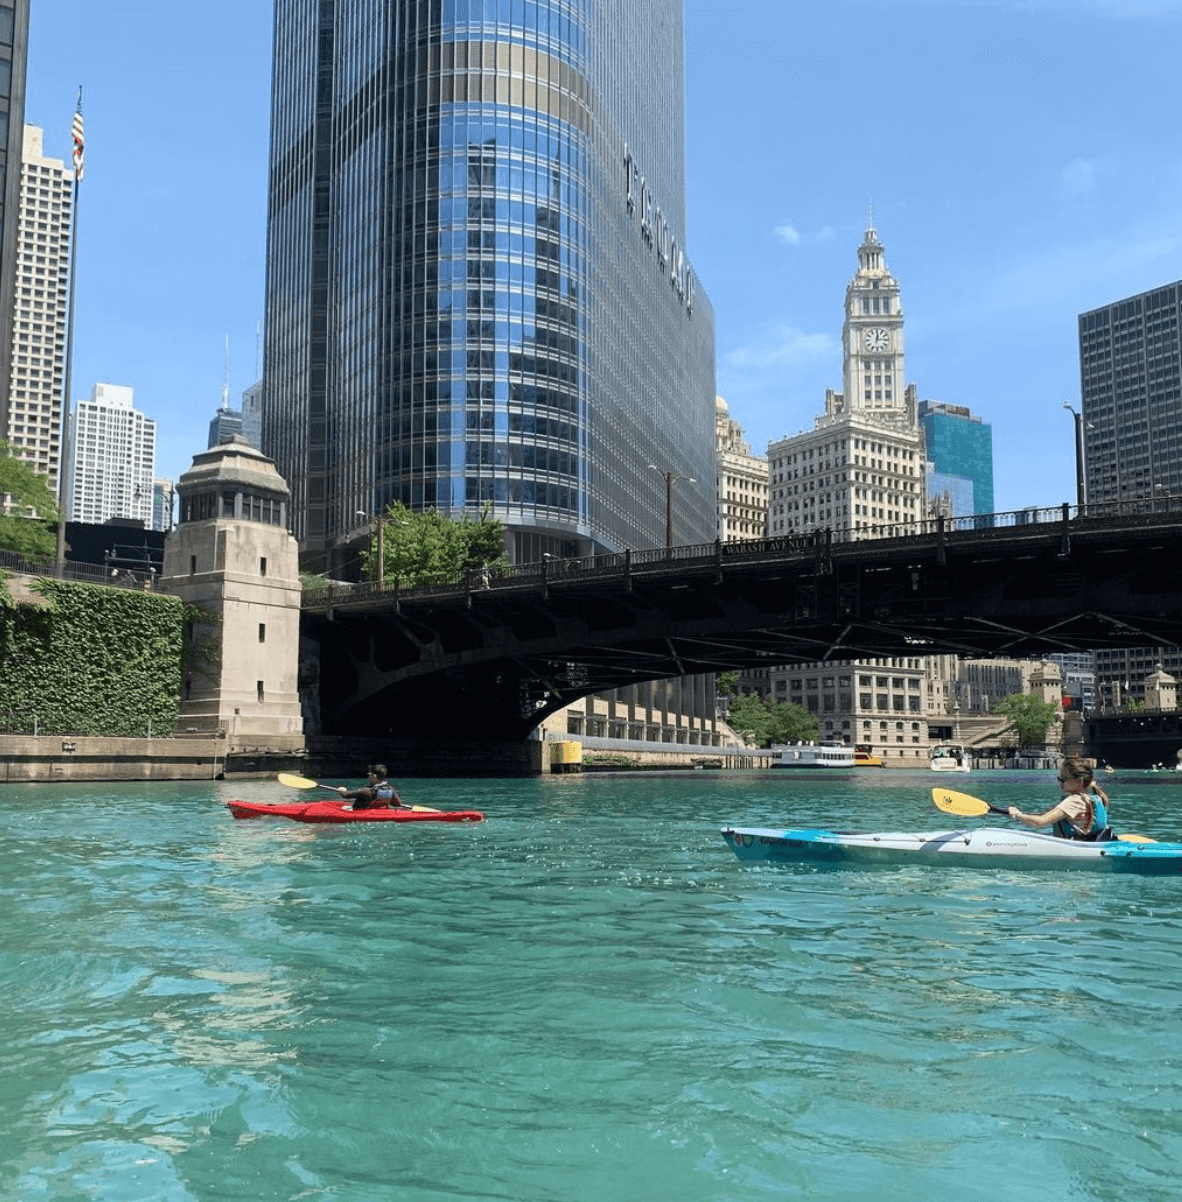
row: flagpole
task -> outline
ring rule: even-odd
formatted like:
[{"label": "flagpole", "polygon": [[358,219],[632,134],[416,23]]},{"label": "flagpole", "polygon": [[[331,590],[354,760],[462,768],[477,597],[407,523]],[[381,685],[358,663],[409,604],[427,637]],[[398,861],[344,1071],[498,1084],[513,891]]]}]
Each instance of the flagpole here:
[{"label": "flagpole", "polygon": [[70,403],[75,299],[78,217],[80,190],[79,185],[84,171],[84,137],[82,113],[82,89],[80,85],[76,110],[72,126],[74,179],[73,186],[70,266],[64,373],[60,427],[61,446],[59,453],[59,519],[57,529],[56,558],[56,574],[63,578],[65,573],[65,540],[67,516],[66,504],[69,485],[69,473],[72,469],[70,446]]}]

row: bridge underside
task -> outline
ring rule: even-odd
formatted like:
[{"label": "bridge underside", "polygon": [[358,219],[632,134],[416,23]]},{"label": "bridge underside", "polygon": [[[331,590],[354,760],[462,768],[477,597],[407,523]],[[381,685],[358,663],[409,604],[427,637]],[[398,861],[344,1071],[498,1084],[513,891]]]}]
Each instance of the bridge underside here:
[{"label": "bridge underside", "polygon": [[544,716],[589,694],[661,678],[779,664],[952,654],[973,657],[1036,657],[1056,652],[1182,643],[1182,527],[1089,531],[1083,522],[1069,529],[1008,530],[968,536],[850,543],[746,556],[728,546],[642,570],[600,569],[583,561],[548,569],[545,577],[495,582],[491,589],[395,597],[387,593],[304,612],[304,633],[320,646],[320,698],[324,732],[446,742],[471,740],[476,733],[492,741],[521,742]]}]

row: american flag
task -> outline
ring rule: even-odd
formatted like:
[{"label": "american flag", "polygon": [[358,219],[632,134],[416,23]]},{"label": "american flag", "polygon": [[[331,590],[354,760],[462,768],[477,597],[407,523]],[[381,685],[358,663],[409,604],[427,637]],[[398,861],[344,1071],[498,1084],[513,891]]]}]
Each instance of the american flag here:
[{"label": "american flag", "polygon": [[72,156],[75,173],[75,178],[78,182],[83,178],[84,166],[84,134],[83,119],[80,104],[74,115],[72,128],[73,146]]}]

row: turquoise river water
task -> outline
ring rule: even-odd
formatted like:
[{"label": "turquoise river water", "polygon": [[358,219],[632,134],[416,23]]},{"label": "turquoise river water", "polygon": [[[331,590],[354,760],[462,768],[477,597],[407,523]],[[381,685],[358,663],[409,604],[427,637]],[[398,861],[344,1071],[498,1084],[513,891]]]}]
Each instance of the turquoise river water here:
[{"label": "turquoise river water", "polygon": [[[2,787],[0,976],[7,1012],[0,1073],[0,1198],[29,1202],[290,1202],[780,1202],[1168,1200],[1182,1195],[1182,880],[930,868],[825,870],[740,865],[717,834],[723,824],[924,831],[957,825],[930,805],[931,774],[699,773],[595,776],[504,782],[400,781],[406,801],[486,811],[484,824],[314,828],[276,819],[233,821],[226,798],[290,799],[278,783]],[[1182,833],[1181,785],[1164,776],[1111,782],[1115,825],[1163,839]],[[953,786],[1000,804],[1050,805],[1057,797],[1049,772],[958,776]]]}]

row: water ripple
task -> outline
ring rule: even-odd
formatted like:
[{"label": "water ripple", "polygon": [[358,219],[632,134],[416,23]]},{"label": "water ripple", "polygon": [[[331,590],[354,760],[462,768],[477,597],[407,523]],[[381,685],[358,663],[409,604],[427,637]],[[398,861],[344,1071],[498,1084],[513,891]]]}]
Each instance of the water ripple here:
[{"label": "water ripple", "polygon": [[[426,804],[485,809],[489,820],[473,827],[312,829],[276,821],[232,822],[221,804],[247,785],[80,787],[0,792],[7,836],[0,882],[8,917],[0,950],[9,1009],[0,1116],[6,1135],[0,1197],[129,1202],[309,1199],[339,1202],[673,1198],[690,1202],[964,1199],[1156,1202],[1174,1198],[1182,1159],[1178,992],[1182,886],[1173,880],[1087,879],[1013,873],[769,869],[739,865],[717,835],[721,824],[825,823],[848,829],[932,826],[920,781],[822,782],[693,773],[677,778],[404,783],[402,793]],[[1160,789],[1114,788],[1114,806],[1146,834],[1170,834],[1171,807]],[[997,804],[1030,798],[1029,776],[974,784]],[[249,787],[251,796],[282,796],[274,782]]]}]

